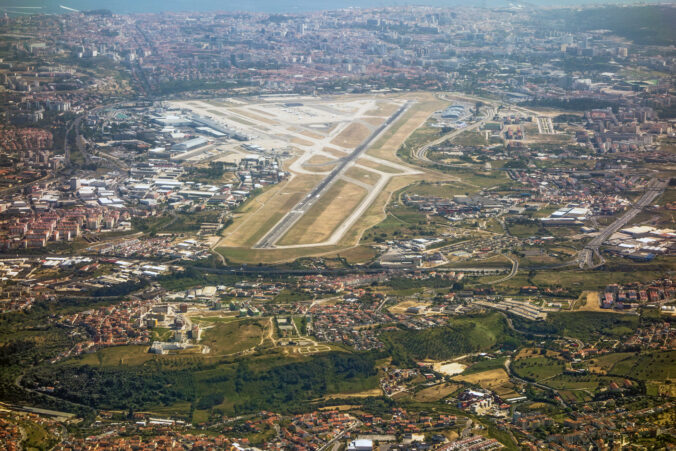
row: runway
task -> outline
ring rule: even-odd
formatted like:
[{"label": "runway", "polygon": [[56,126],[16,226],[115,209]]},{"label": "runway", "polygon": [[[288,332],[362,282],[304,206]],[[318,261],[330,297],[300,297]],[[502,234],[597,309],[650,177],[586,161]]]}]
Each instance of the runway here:
[{"label": "runway", "polygon": [[372,132],[368,138],[355,148],[353,152],[341,161],[337,167],[333,170],[304,198],[258,241],[253,248],[285,248],[308,247],[336,244],[349,229],[364,212],[383,188],[392,175],[379,171],[370,170],[381,174],[379,181],[370,190],[366,197],[349,217],[344,220],[327,241],[302,245],[279,246],[275,245],[293,226],[321,197],[335,181],[341,178],[347,169],[354,165],[357,160],[374,141],[411,106],[412,102],[408,101],[403,105],[381,125]]}]

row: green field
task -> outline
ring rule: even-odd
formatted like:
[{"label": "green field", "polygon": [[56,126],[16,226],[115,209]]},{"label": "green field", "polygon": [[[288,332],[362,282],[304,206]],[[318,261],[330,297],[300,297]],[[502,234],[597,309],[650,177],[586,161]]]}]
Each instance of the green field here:
[{"label": "green field", "polygon": [[619,375],[624,375],[641,380],[653,380],[658,381],[676,378],[676,350],[664,351],[645,352],[638,355],[634,354],[627,355],[625,358],[619,360],[610,368],[609,373]]},{"label": "green field", "polygon": [[405,193],[426,196],[432,196],[451,199],[456,195],[467,195],[465,194],[476,192],[476,188],[461,184],[455,183],[432,183],[422,182],[410,186],[402,191]]},{"label": "green field", "polygon": [[606,388],[613,382],[615,382],[621,385],[623,381],[620,379],[595,375],[577,375],[561,374],[543,383],[555,389],[574,390],[586,390],[592,392]]},{"label": "green field", "polygon": [[214,323],[226,323],[240,320],[237,316],[235,316],[236,312],[235,312],[229,316],[191,316],[190,318],[193,323],[198,323],[203,326],[208,326]]},{"label": "green field", "polygon": [[625,353],[613,353],[604,355],[591,359],[587,362],[590,370],[596,372],[600,372],[605,373],[610,372],[615,364],[620,361],[632,357],[634,353],[623,352]]},{"label": "green field", "polygon": [[55,436],[54,436],[43,426],[32,421],[19,421],[18,424],[22,427],[25,434],[25,438],[22,444],[24,449],[29,450],[48,450],[60,442]]},{"label": "green field", "polygon": [[441,129],[427,126],[422,126],[415,130],[405,141],[397,151],[397,155],[401,158],[408,161],[412,161],[412,152],[426,144],[442,136]]},{"label": "green field", "polygon": [[560,360],[542,356],[544,357],[533,357],[518,359],[511,364],[511,367],[518,376],[531,380],[540,381],[551,378],[562,373],[565,367],[564,363]]},{"label": "green field", "polygon": [[522,238],[527,238],[536,235],[540,229],[540,225],[537,223],[520,223],[508,222],[508,230],[511,235],[516,236]]},{"label": "green field", "polygon": [[438,360],[447,359],[463,354],[490,350],[497,347],[515,348],[519,343],[519,339],[509,329],[503,316],[497,312],[486,315],[471,316],[450,320],[447,326],[423,330],[403,330],[386,332],[381,336],[392,355],[394,359],[434,359]]},{"label": "green field", "polygon": [[582,390],[559,390],[559,393],[563,400],[570,403],[581,403],[590,401],[593,398],[586,391]]},{"label": "green field", "polygon": [[588,341],[604,336],[619,337],[626,335],[637,328],[639,323],[639,317],[635,315],[599,312],[560,312],[549,314],[547,320],[543,322],[534,322],[518,317],[513,318],[514,327],[526,333],[545,334],[568,336]]},{"label": "green field", "polygon": [[[575,269],[537,269],[531,276],[528,271],[521,271],[513,278],[496,285],[496,287],[510,294],[515,294],[523,286],[534,284],[541,288],[564,288],[569,291],[571,296],[578,296],[583,291],[604,289],[607,285],[615,283],[624,284],[635,282],[649,282],[664,275],[664,270],[660,271],[651,269],[643,270],[641,266],[637,266],[635,271],[624,270],[618,271],[583,271]],[[491,280],[487,278],[478,280]]]},{"label": "green field", "polygon": [[205,330],[202,335],[201,344],[208,346],[211,350],[210,355],[227,355],[243,351],[254,347],[258,345],[265,330],[266,324],[262,321],[248,319],[239,321],[223,322],[216,323],[211,327]]},{"label": "green field", "polygon": [[391,206],[387,207],[387,215],[385,219],[365,232],[362,239],[363,242],[380,242],[392,239],[407,239],[421,237],[436,237],[441,232],[448,229],[448,222],[442,218],[436,216],[428,217],[422,212],[415,208],[401,205]]},{"label": "green field", "polygon": [[172,333],[171,329],[167,328],[159,327],[157,327],[152,330],[151,341],[168,341],[171,339]]},{"label": "green field", "polygon": [[466,131],[461,133],[451,141],[455,144],[461,146],[476,146],[487,145],[488,143],[484,134],[478,132],[472,131]]},{"label": "green field", "polygon": [[484,360],[471,364],[462,374],[464,375],[476,373],[500,368],[504,368],[504,364],[507,358],[505,357],[500,357],[488,360]]},{"label": "green field", "polygon": [[127,346],[119,346],[104,348],[94,353],[84,354],[70,361],[79,365],[85,365],[106,367],[127,366],[139,365],[158,357],[156,355],[148,353],[148,346],[134,345]]}]

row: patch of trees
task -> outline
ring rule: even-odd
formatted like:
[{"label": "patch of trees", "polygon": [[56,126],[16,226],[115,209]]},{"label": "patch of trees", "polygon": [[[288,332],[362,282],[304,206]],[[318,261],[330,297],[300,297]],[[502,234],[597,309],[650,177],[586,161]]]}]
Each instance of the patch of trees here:
[{"label": "patch of trees", "polygon": [[381,337],[386,344],[391,355],[398,363],[409,363],[415,359],[423,359],[427,358],[441,360],[464,354],[487,351],[497,346],[512,349],[518,347],[520,340],[508,327],[504,318],[500,314],[495,314],[452,320],[447,326],[422,330],[410,330],[406,329],[382,333]]},{"label": "patch of trees", "polygon": [[425,287],[436,288],[445,288],[462,289],[462,285],[459,285],[456,281],[447,279],[433,278],[422,280],[417,280],[400,277],[394,277],[389,281],[384,284],[396,290],[404,290],[414,288],[421,288]]},{"label": "patch of trees", "polygon": [[676,104],[672,104],[672,105],[660,107],[656,109],[656,110],[658,114],[661,119],[672,119],[676,118]]},{"label": "patch of trees", "polygon": [[240,362],[236,370],[234,381],[235,390],[244,401],[234,405],[235,413],[239,414],[266,409],[285,412],[293,411],[299,407],[292,404],[302,401],[318,398],[330,393],[337,393],[348,390],[352,387],[361,387],[365,380],[377,374],[372,356],[365,354],[331,353],[307,361],[291,363],[276,367],[261,373],[256,373],[250,370],[246,362]]},{"label": "patch of trees", "polygon": [[527,167],[527,163],[525,160],[521,159],[514,159],[516,160],[511,160],[506,163],[503,167],[509,169],[524,169]]},{"label": "patch of trees", "polygon": [[224,401],[224,395],[221,393],[214,393],[207,395],[200,398],[196,405],[196,409],[203,410],[207,410],[212,408],[220,404]]},{"label": "patch of trees", "polygon": [[226,285],[233,285],[239,282],[246,281],[250,277],[232,274],[218,274],[208,273],[193,266],[187,265],[184,271],[176,271],[161,275],[156,279],[162,286],[168,290],[174,291],[178,291],[199,285],[221,284]]},{"label": "patch of trees", "polygon": [[551,120],[555,123],[562,123],[579,122],[583,120],[581,116],[573,114],[561,114],[556,116]]},{"label": "patch of trees", "polygon": [[91,296],[95,297],[112,296],[124,296],[142,289],[148,286],[148,281],[144,279],[139,280],[132,280],[107,287],[103,287],[95,289],[90,292]]},{"label": "patch of trees", "polygon": [[208,167],[193,167],[189,169],[189,175],[197,177],[211,179],[219,179],[227,172],[232,170],[234,166],[229,165],[224,162],[210,162]]},{"label": "patch of trees", "polygon": [[302,403],[329,394],[371,388],[372,377],[377,374],[373,356],[368,354],[331,353],[297,362],[283,364],[264,370],[255,370],[243,359],[230,365],[194,365],[170,366],[158,361],[151,361],[139,366],[98,367],[61,364],[56,372],[53,365],[42,365],[31,370],[23,379],[27,386],[36,387],[48,385],[55,387],[54,395],[65,400],[101,409],[138,409],[159,405],[169,405],[179,402],[191,402],[196,409],[216,409],[226,399],[235,401],[234,413],[251,413],[262,409],[285,412],[303,409]]},{"label": "patch of trees", "polygon": [[638,325],[638,317],[633,315],[622,315],[614,313],[596,312],[567,312],[565,313],[550,313],[546,321],[531,321],[521,317],[513,316],[512,321],[515,328],[528,334],[568,336],[587,341],[602,335],[613,335],[621,328],[635,330]]}]

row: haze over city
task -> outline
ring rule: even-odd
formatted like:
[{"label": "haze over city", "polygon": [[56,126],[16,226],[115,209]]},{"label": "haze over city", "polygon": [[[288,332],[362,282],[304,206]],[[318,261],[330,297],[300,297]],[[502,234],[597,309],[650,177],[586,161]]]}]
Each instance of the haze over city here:
[{"label": "haze over city", "polygon": [[0,449],[100,450],[105,449],[183,449],[357,451],[472,450],[669,450],[675,446],[676,288],[673,281],[676,259],[675,4],[661,3],[558,1],[249,1],[0,1]]},{"label": "haze over city", "polygon": [[[555,8],[603,4],[608,5],[614,4],[619,5],[636,3],[629,0],[534,0],[527,2],[515,2],[504,0],[481,0],[474,2],[463,0],[414,0],[410,1],[390,0],[340,0],[336,1],[316,0],[251,0],[244,2],[238,2],[214,0],[171,0],[167,1],[153,0],[132,1],[128,0],[115,0],[103,2],[88,0],[72,0],[68,1],[54,0],[23,0],[19,3],[14,0],[0,0],[0,10],[13,15],[23,15],[37,13],[65,13],[74,10],[108,9],[118,14],[175,12],[186,11],[240,11],[274,13],[302,13],[349,8],[375,8],[408,6],[453,7],[504,8],[522,9],[527,8]],[[672,3],[670,0],[653,3]]]}]

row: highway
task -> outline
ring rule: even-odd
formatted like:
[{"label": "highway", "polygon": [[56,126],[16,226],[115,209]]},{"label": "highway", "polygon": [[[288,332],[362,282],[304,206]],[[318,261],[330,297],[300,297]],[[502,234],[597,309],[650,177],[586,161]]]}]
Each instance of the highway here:
[{"label": "highway", "polygon": [[374,140],[380,136],[384,131],[410,107],[412,102],[408,101],[382,124],[378,128],[372,132],[370,136],[358,146],[354,150],[350,155],[341,160],[340,164],[333,170],[317,185],[274,226],[268,232],[253,248],[271,248],[275,247],[275,243],[285,235],[288,231],[311,207],[344,172],[355,162]]},{"label": "highway", "polygon": [[[648,184],[647,190],[636,203],[619,218],[603,230],[586,245],[579,253],[576,261],[581,269],[598,267],[605,262],[599,251],[599,247],[613,234],[623,227],[628,223],[656,198],[662,194],[666,188],[667,182],[656,179],[652,179]],[[599,258],[599,263],[594,264],[594,254]]]}]

